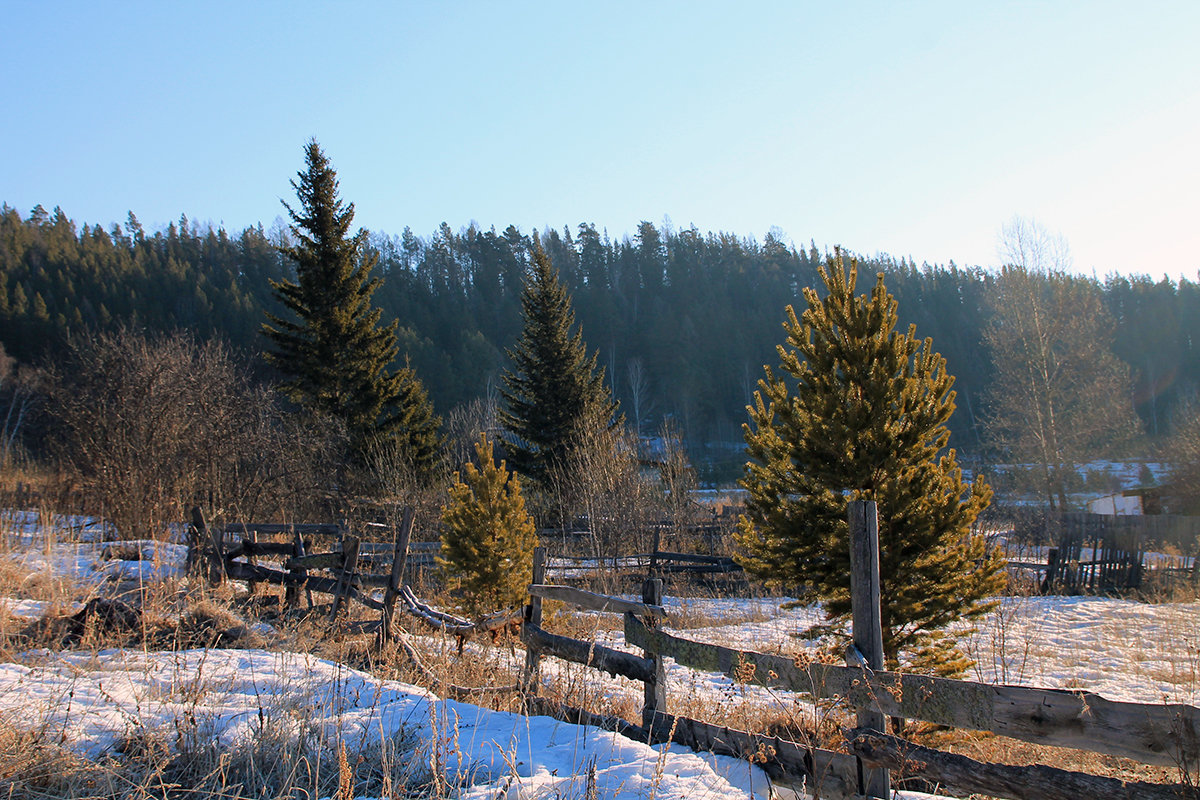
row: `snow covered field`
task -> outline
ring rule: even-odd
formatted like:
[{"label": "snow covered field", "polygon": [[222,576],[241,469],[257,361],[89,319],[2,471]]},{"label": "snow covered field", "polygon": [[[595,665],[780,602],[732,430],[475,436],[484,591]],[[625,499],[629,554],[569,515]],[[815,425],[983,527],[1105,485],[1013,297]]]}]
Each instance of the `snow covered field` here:
[{"label": "snow covered field", "polygon": [[696,754],[677,746],[653,748],[596,728],[566,724],[550,718],[489,711],[477,706],[441,699],[418,687],[376,678],[344,666],[305,655],[254,650],[194,650],[170,653],[103,651],[99,653],[27,653],[22,663],[0,664],[0,717],[45,729],[92,757],[114,753],[131,737],[164,736],[173,741],[183,725],[192,727],[184,735],[204,737],[231,749],[268,726],[305,725],[331,760],[341,743],[351,752],[369,751],[386,740],[408,739],[417,769],[434,774],[463,798],[585,797],[588,780],[602,798],[767,798],[769,782],[759,768],[732,758]]},{"label": "snow covered field", "polygon": [[[437,697],[422,688],[378,678],[311,655],[275,651],[210,649],[177,651],[21,652],[0,665],[0,723],[52,733],[54,739],[94,758],[118,753],[131,738],[195,736],[233,747],[269,727],[303,726],[331,759],[340,744],[357,751],[403,740],[415,768],[466,798],[584,798],[594,791],[598,797],[679,799],[767,797],[767,780],[759,768],[737,760],[693,753],[674,746],[652,748],[594,728],[500,712]],[[1090,690],[1113,699],[1200,704],[1200,603],[1147,604],[1104,598],[1008,598],[963,644],[978,663],[974,680]],[[741,649],[793,653],[820,646],[793,636],[822,619],[819,608],[779,609],[783,598],[707,600],[668,598],[667,606],[681,617],[716,623],[677,631],[682,636]],[[184,549],[139,542],[112,548],[98,542],[55,543],[13,549],[0,556],[38,575],[61,574],[95,587],[127,580],[153,581],[180,573]],[[732,710],[754,704],[788,703],[770,692],[670,664],[668,675],[669,694],[688,702]],[[641,686],[547,659],[546,679],[588,683],[594,711],[623,699],[640,704]],[[0,598],[10,615],[34,619],[54,604],[29,598]],[[625,648],[616,618],[595,627],[596,640]],[[493,647],[486,657],[511,666],[521,657]]]}]

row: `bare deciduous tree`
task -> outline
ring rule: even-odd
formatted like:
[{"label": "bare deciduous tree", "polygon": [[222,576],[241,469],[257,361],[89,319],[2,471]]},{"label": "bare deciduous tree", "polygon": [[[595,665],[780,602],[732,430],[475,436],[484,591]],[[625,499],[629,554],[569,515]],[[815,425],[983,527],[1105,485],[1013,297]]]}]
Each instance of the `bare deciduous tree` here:
[{"label": "bare deciduous tree", "polygon": [[661,425],[659,435],[663,446],[658,468],[663,500],[668,519],[677,537],[700,518],[700,509],[692,495],[697,486],[696,476],[679,431],[669,420]]},{"label": "bare deciduous tree", "polygon": [[1017,218],[1002,231],[1003,252],[1007,262],[990,285],[987,301],[992,318],[983,333],[995,367],[987,426],[992,442],[1016,461],[1035,465],[1039,486],[1051,507],[1066,507],[1069,482],[1083,460],[1111,453],[1130,441],[1137,430],[1129,393],[1128,369],[1111,353],[1113,322],[1105,309],[1097,284],[1068,272],[1070,258],[1064,241],[1033,223]]},{"label": "bare deciduous tree", "polygon": [[0,466],[8,465],[15,455],[19,439],[27,421],[42,395],[43,374],[30,367],[19,364],[8,354],[0,343]]},{"label": "bare deciduous tree", "polygon": [[75,475],[90,505],[111,519],[122,537],[161,537],[168,522],[183,521],[188,504],[206,505],[210,515],[242,519],[273,515],[300,498],[312,498],[315,467],[330,449],[321,445],[323,426],[288,426],[277,413],[268,390],[252,386],[223,345],[213,342],[201,345],[180,334],[151,339],[129,330],[78,339],[52,378],[51,409],[63,464]]},{"label": "bare deciduous tree", "polygon": [[649,382],[641,358],[634,358],[628,362],[627,369],[628,376],[630,409],[633,419],[634,431],[637,435],[641,436],[643,420],[653,412],[653,402],[650,392]]},{"label": "bare deciduous tree", "polygon": [[644,536],[658,506],[652,483],[641,471],[638,457],[637,438],[623,426],[608,428],[597,425],[585,425],[575,436],[563,465],[552,474],[548,490],[554,493],[547,504],[561,511],[563,527],[583,523],[589,535],[592,557],[612,560],[623,554],[644,551],[649,544]]},{"label": "bare deciduous tree", "polygon": [[1171,468],[1170,475],[1171,492],[1178,507],[1173,506],[1169,509],[1171,513],[1195,514],[1200,512],[1200,404],[1193,400],[1175,410],[1174,433],[1166,449],[1165,455]]}]

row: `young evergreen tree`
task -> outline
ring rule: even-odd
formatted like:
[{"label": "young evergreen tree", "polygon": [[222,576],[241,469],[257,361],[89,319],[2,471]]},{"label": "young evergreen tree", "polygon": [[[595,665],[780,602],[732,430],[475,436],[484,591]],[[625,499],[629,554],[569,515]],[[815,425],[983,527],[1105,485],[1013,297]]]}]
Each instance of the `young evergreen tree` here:
[{"label": "young evergreen tree", "polygon": [[442,510],[442,549],[437,561],[456,581],[463,594],[463,609],[473,615],[520,606],[525,602],[534,549],[537,543],[536,530],[532,519],[526,510],[518,476],[509,472],[504,461],[495,464],[492,442],[482,433],[475,449],[481,467],[467,463],[464,482],[456,472],[449,494],[449,502]]},{"label": "young evergreen tree", "polygon": [[399,442],[419,474],[432,471],[440,444],[439,425],[422,385],[409,367],[393,371],[390,366],[397,355],[396,320],[388,327],[380,326],[381,311],[372,307],[370,298],[382,281],[370,275],[376,259],[364,253],[366,230],[349,235],[355,207],[339,199],[337,174],[315,140],[305,147],[307,167],[292,184],[300,201],[298,210],[284,202],[293,223],[289,228],[295,242],[278,248],[296,264],[296,281],[270,281],[276,297],[293,319],[270,314],[262,330],[276,347],[267,357],[287,377],[282,389],[292,401],[341,421],[349,434],[352,456],[360,460],[374,439],[392,438]]},{"label": "young evergreen tree", "polygon": [[742,484],[750,494],[736,535],[747,570],[800,593],[801,601],[822,600],[831,622],[845,621],[851,612],[847,501],[857,499],[876,501],[878,510],[884,651],[889,667],[898,665],[902,651],[909,663],[939,674],[958,674],[969,665],[944,630],[954,620],[976,618],[995,605],[988,601],[1003,586],[1003,563],[969,529],[992,493],[982,478],[965,485],[953,449],[944,451],[950,435],[946,424],[954,408],[953,380],[929,339],[917,340],[914,327],[897,333],[896,302],[885,287],[882,273],[870,295],[854,296],[857,264],[851,261],[848,273],[840,252],[819,271],[829,293],[823,300],[813,288],[803,290],[807,307],[800,319],[787,307],[786,344],[777,348],[790,382],[767,367],[744,430],[750,458]]},{"label": "young evergreen tree", "polygon": [[543,484],[563,469],[573,444],[582,438],[590,426],[612,427],[617,408],[604,381],[604,370],[597,367],[597,354],[588,355],[581,331],[575,330],[571,300],[545,252],[536,241],[532,249],[532,266],[522,294],[523,333],[515,348],[509,352],[514,369],[503,374],[501,424],[517,438],[508,448],[515,470]]}]

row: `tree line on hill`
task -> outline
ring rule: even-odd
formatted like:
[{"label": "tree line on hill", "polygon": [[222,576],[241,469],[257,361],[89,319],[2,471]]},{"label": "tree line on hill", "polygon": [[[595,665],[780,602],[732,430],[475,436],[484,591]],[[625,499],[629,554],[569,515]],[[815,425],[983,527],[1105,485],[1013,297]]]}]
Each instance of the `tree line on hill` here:
[{"label": "tree line on hill", "polygon": [[[373,273],[382,280],[372,299],[385,320],[396,319],[400,365],[409,365],[424,384],[440,415],[487,394],[510,363],[508,352],[521,331],[521,290],[535,244],[544,250],[570,294],[587,344],[597,352],[611,389],[632,426],[647,435],[669,418],[698,454],[704,444],[740,445],[745,410],[766,364],[776,364],[785,304],[797,302],[804,287],[821,286],[816,270],[825,258],[814,246],[797,248],[772,231],[763,240],[642,222],[633,235],[615,239],[591,224],[525,233],[512,226],[500,231],[470,225],[455,233],[446,223],[424,238],[405,228],[401,235],[368,234],[362,256],[378,260]],[[151,332],[189,331],[201,341],[220,339],[252,358],[267,348],[260,330],[266,313],[279,311],[270,282],[293,279],[296,267],[277,247],[290,244],[287,231],[268,232],[260,225],[235,233],[182,219],[148,234],[131,212],[124,225],[75,224],[62,210],[37,207],[25,217],[5,204],[0,209],[0,344],[21,363],[52,364],[75,333],[131,326]],[[1104,348],[1128,368],[1125,391],[1152,443],[1167,441],[1177,426],[1178,411],[1200,387],[1200,285],[1191,281],[1115,276],[1103,280],[1052,274],[1047,280],[1069,281],[1084,314],[1103,316]],[[976,267],[915,265],[909,259],[859,257],[861,274],[882,272],[899,305],[900,324],[915,324],[918,337],[931,337],[955,378],[959,410],[950,421],[952,445],[965,454],[982,455],[992,443],[983,423],[992,413],[1000,370],[986,337],[998,310],[989,304],[1001,276]],[[726,457],[735,475],[740,451]]]},{"label": "tree line on hill", "polygon": [[[752,574],[803,599],[822,600],[834,626],[848,617],[846,501],[872,500],[879,508],[879,561],[885,587],[883,648],[890,666],[907,650],[922,669],[958,675],[968,663],[943,629],[953,620],[985,614],[1003,583],[1001,558],[972,525],[993,494],[983,474],[966,481],[951,441],[956,370],[967,414],[958,416],[960,442],[1035,466],[1030,484],[1051,506],[1065,507],[1081,459],[1139,441],[1135,391],[1157,373],[1117,357],[1120,325],[1144,324],[1107,307],[1138,281],[1100,283],[1068,273],[1057,240],[1018,220],[1003,233],[1008,262],[998,273],[864,261],[787,246],[775,232],[758,242],[641,223],[635,236],[615,243],[591,226],[531,233],[441,229],[428,241],[351,232],[355,204],[342,201],[333,167],[315,140],[308,142],[286,233],[270,242],[259,227],[236,238],[182,221],[148,237],[131,215],[125,227],[75,226],[62,212],[0,210],[4,336],[0,365],[4,459],[36,393],[47,399],[45,452],[89,504],[127,536],[155,536],[197,502],[227,519],[346,515],[359,504],[394,510],[423,502],[442,542],[440,561],[464,610],[522,603],[538,525],[582,533],[595,558],[615,558],[654,525],[685,530],[695,518],[694,481],[673,430],[696,442],[730,442],[748,399],[750,420],[734,460],[748,499],[735,536],[739,561]],[[669,450],[648,476],[637,436],[659,422]],[[1154,435],[1160,396],[1189,392],[1189,375],[1142,403]],[[257,357],[260,380],[250,379],[225,342]],[[427,382],[454,408],[444,426],[426,392]],[[9,346],[22,361],[44,361],[44,372],[22,372],[5,352]],[[869,294],[859,294],[859,273],[878,272]],[[474,442],[474,460],[451,443]]]}]

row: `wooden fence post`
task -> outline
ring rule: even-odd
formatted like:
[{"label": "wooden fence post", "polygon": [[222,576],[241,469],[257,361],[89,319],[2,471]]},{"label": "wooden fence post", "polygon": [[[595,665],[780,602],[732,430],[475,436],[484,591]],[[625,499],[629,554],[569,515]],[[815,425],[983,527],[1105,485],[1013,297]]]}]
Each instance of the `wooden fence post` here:
[{"label": "wooden fence post", "polygon": [[[524,672],[522,681],[523,691],[531,696],[537,696],[540,689],[540,653],[537,647],[526,641],[526,656]],[[536,585],[543,584],[545,580],[547,553],[545,548],[539,546],[534,549],[533,562],[532,583]],[[529,624],[540,628],[542,624],[542,597],[531,595],[527,619]]]},{"label": "wooden fence post", "polygon": [[[289,580],[285,588],[285,606],[290,609],[298,609],[301,601],[301,593],[305,588],[307,570],[303,568],[289,569]],[[305,554],[305,549],[302,537],[299,531],[294,531],[293,542],[293,558],[302,558]]]},{"label": "wooden fence post", "polygon": [[[190,576],[200,575],[200,566],[202,562],[203,550],[203,542],[205,531],[205,523],[201,509],[197,506],[193,506],[191,510],[191,521],[188,527],[187,542],[186,572]],[[21,484],[18,484],[18,494],[21,490]],[[19,504],[17,508],[23,508]]]},{"label": "wooden fence post", "polygon": [[653,528],[651,549],[648,566],[648,577],[653,577],[657,574],[658,564],[658,554],[661,548],[661,528],[657,527]]},{"label": "wooden fence post", "polygon": [[[848,517],[850,536],[852,623],[853,646],[862,657],[866,668],[872,671],[881,671],[884,666],[882,631],[877,507],[875,501],[860,501],[849,502]],[[886,769],[864,767],[860,761],[860,792],[869,797],[890,798],[890,775]],[[886,733],[884,715],[881,711],[861,707],[857,713],[857,726]]]},{"label": "wooden fence post", "polygon": [[404,508],[401,524],[396,535],[389,581],[385,592],[378,645],[381,647],[392,638],[392,619],[396,600],[400,593],[414,523],[415,509],[409,506]]},{"label": "wooden fence post", "polygon": [[343,540],[342,549],[342,565],[334,593],[330,615],[330,620],[335,619],[342,607],[345,597],[350,593],[357,568],[359,557],[359,538],[348,536]]},{"label": "wooden fence post", "polygon": [[201,543],[207,533],[211,549],[209,553],[209,581],[215,586],[219,586],[227,575],[224,553],[224,530],[213,528],[208,526],[199,507],[193,507],[192,514],[192,524],[197,530],[196,540]]},{"label": "wooden fence post", "polygon": [[1056,546],[1048,549],[1046,577],[1040,588],[1042,594],[1049,594],[1053,592],[1055,587],[1058,582],[1058,573],[1060,569],[1059,554],[1059,550]]},{"label": "wooden fence post", "polygon": [[[254,528],[247,526],[243,534],[243,548],[248,566],[253,567],[257,566],[257,560],[256,556],[257,548],[257,532]],[[262,582],[257,580],[250,580],[246,582],[251,596],[257,596],[260,592]]]},{"label": "wooden fence post", "polygon": [[[644,655],[652,664],[652,679],[644,682],[644,703],[641,723],[648,733],[648,738],[651,743],[663,739],[670,735],[668,731],[656,730],[657,715],[661,712],[665,713],[667,704],[666,691],[666,675],[663,657],[658,651],[644,650]],[[642,593],[642,602],[648,605],[661,606],[663,597],[663,582],[661,578],[648,578],[643,582]],[[648,627],[658,627],[658,621],[651,618],[647,622]]]}]

